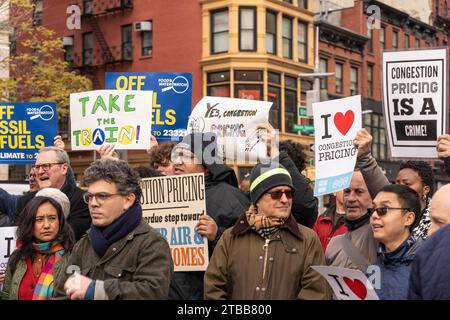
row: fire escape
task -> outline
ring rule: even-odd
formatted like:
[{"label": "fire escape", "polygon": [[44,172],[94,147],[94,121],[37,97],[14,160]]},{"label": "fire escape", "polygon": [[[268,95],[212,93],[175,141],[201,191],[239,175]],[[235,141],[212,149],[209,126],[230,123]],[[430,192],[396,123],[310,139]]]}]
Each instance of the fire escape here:
[{"label": "fire escape", "polygon": [[[86,50],[84,42],[83,45],[81,63],[77,63],[79,70],[84,74],[90,76],[93,82],[94,88],[101,88],[102,86],[96,75],[97,71],[101,70],[106,71],[108,66],[119,63],[130,63],[132,60],[132,47],[131,43],[119,46],[111,46],[106,39],[100,24],[100,20],[113,19],[119,15],[124,15],[129,13],[133,8],[133,0],[113,0],[107,1],[83,0],[80,7],[82,8],[82,24],[89,26],[93,35],[91,48]],[[94,53],[94,38],[101,49]]]}]

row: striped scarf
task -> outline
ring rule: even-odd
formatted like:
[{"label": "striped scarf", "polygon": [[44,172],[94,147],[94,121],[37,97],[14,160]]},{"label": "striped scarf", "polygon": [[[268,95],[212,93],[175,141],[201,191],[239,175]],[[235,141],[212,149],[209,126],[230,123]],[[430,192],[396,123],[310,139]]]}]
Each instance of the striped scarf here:
[{"label": "striped scarf", "polygon": [[53,267],[55,263],[59,261],[64,253],[64,249],[62,245],[55,241],[51,242],[41,243],[33,243],[33,247],[35,251],[49,256],[48,260],[42,269],[35,288],[33,295],[32,300],[47,300],[51,298],[53,293],[54,286]]},{"label": "striped scarf", "polygon": [[270,238],[270,236],[274,233],[283,225],[286,220],[285,218],[274,218],[268,217],[263,214],[255,213],[251,212],[252,210],[247,211],[246,216],[249,226],[255,231],[262,237],[266,239]]}]

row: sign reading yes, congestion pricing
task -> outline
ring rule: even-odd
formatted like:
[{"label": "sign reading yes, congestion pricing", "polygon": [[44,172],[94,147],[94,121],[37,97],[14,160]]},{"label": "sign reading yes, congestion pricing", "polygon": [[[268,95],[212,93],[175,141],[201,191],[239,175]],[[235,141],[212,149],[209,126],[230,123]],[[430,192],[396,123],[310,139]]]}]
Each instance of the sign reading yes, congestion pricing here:
[{"label": "sign reading yes, congestion pricing", "polygon": [[40,148],[53,145],[53,140],[57,133],[57,117],[56,104],[52,102],[22,102],[18,103],[5,102],[0,104],[0,164],[34,164]]},{"label": "sign reading yes, congestion pricing", "polygon": [[313,104],[314,123],[316,132],[315,133],[315,185],[314,194],[315,196],[331,193],[343,189],[349,186],[352,174],[356,163],[357,151],[353,144],[353,141],[359,129],[361,129],[361,96],[354,96],[346,98],[333,100]]},{"label": "sign reading yes, congestion pricing", "polygon": [[152,91],[152,99],[148,101],[152,108],[152,114],[151,121],[152,134],[158,141],[179,141],[186,133],[186,129],[188,121],[188,117],[191,111],[192,95],[192,73],[116,73],[106,72],[106,89],[129,90],[148,90]]},{"label": "sign reading yes, congestion pricing", "polygon": [[447,104],[448,72],[447,49],[437,49],[387,52],[383,52],[383,70],[384,112],[387,134],[392,157],[432,158],[436,158],[436,141],[438,136],[446,132],[447,124]]},{"label": "sign reading yes, congestion pricing", "polygon": [[150,127],[151,109],[149,102],[152,96],[152,91],[98,90],[72,94],[70,96],[71,136],[71,142],[72,150],[95,150],[104,144],[114,144],[116,149],[148,149],[150,146]]}]

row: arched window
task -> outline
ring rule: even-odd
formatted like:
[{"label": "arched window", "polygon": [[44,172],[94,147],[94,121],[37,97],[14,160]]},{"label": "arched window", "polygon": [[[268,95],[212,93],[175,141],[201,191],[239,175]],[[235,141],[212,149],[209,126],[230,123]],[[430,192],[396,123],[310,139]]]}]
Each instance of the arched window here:
[{"label": "arched window", "polygon": [[448,8],[447,1],[444,1],[444,5],[443,12],[444,17],[447,17],[448,15]]}]

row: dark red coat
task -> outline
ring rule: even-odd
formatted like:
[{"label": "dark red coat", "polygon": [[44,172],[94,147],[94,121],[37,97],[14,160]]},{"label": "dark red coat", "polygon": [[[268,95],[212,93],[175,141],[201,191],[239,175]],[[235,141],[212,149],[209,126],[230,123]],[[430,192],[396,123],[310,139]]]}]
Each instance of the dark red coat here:
[{"label": "dark red coat", "polygon": [[317,234],[320,240],[324,253],[325,253],[328,244],[332,238],[339,235],[343,234],[348,230],[344,224],[344,220],[342,219],[339,225],[333,233],[333,217],[336,213],[335,206],[331,206],[326,212],[318,217],[315,224],[313,228]]}]

